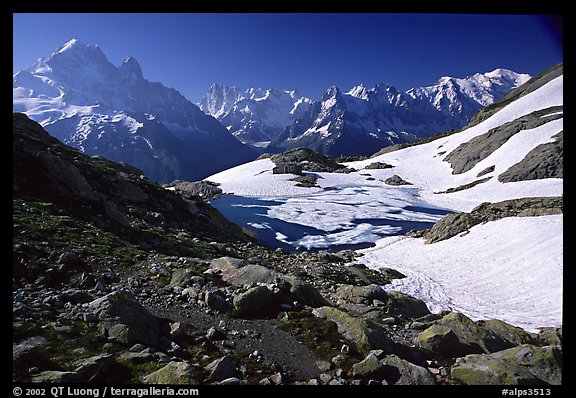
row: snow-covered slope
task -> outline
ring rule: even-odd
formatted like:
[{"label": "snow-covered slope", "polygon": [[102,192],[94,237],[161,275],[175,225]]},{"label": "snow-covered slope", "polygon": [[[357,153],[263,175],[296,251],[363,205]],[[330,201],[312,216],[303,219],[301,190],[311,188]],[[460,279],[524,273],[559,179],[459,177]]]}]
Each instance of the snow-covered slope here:
[{"label": "snow-covered slope", "polygon": [[[272,175],[273,163],[267,159],[249,163],[211,176],[210,180],[220,183],[223,190],[243,197],[243,203],[237,204],[238,208],[250,208],[250,197],[257,202],[253,228],[273,231],[278,241],[300,248],[334,248],[346,243],[375,242],[375,246],[360,250],[365,256],[358,260],[371,267],[394,267],[409,276],[395,281],[391,288],[407,292],[423,299],[435,310],[452,308],[475,318],[497,318],[528,329],[562,325],[563,216],[509,217],[474,226],[468,232],[434,244],[425,244],[423,239],[398,235],[403,222],[433,223],[443,215],[440,209],[468,212],[482,203],[529,197],[555,197],[563,193],[562,161],[561,137],[563,133],[563,78],[561,74],[512,100],[502,104],[495,113],[479,123],[458,133],[362,161],[347,163],[358,171],[347,174],[317,173],[319,188],[296,187],[291,175]],[[506,182],[501,176],[534,158],[544,165],[550,152],[560,156],[552,160],[560,163],[551,176],[520,173],[524,177],[518,181]],[[456,173],[448,160],[453,153],[469,156],[469,170]],[[396,174],[413,185],[391,186],[383,181]],[[374,162],[386,163],[394,167],[383,169],[364,168]],[[293,232],[294,226],[303,226],[303,232],[299,234]],[[556,145],[555,150],[549,152],[550,145]]]},{"label": "snow-covered slope", "polygon": [[224,127],[213,118],[206,115],[177,91],[144,79],[140,66],[133,57],[128,57],[118,68],[111,64],[98,46],[82,43],[74,39],[66,43],[48,58],[41,59],[27,70],[16,73],[13,77],[13,111],[25,113],[62,141],[91,155],[101,155],[116,161],[124,161],[142,169],[150,178],[163,182],[179,179],[199,179],[215,172],[254,159],[255,152],[235,139]]},{"label": "snow-covered slope", "polygon": [[219,84],[213,84],[203,98],[199,104],[200,109],[216,118],[235,136],[242,142],[259,145],[267,145],[269,141],[275,137],[287,126],[291,124],[308,110],[312,103],[311,100],[298,94],[296,90],[288,91],[284,90],[251,88],[246,90]]},{"label": "snow-covered slope", "polygon": [[285,150],[303,146],[311,148],[321,153],[333,156],[348,155],[370,155],[383,147],[398,143],[404,143],[450,130],[464,127],[478,110],[499,100],[505,93],[529,80],[530,76],[526,74],[520,74],[504,69],[498,69],[491,72],[471,76],[463,79],[448,77],[443,77],[432,86],[415,88],[402,92],[384,82],[370,89],[360,84],[343,94],[337,87],[332,87],[326,91],[320,101],[313,106],[303,117],[290,126],[269,145],[272,150]]}]

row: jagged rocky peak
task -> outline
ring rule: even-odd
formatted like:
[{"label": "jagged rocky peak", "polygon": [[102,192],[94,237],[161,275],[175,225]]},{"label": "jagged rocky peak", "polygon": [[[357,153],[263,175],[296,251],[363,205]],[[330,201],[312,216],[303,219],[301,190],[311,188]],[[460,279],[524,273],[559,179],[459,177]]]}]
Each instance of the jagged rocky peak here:
[{"label": "jagged rocky peak", "polygon": [[26,113],[58,139],[91,155],[100,155],[113,160],[126,162],[142,169],[149,178],[159,182],[168,182],[175,179],[198,180],[217,171],[254,159],[257,153],[234,138],[220,123],[205,114],[176,90],[145,79],[140,65],[134,57],[129,56],[117,67],[111,64],[98,46],[71,40],[58,49],[52,56],[39,62],[26,73],[16,73],[13,78],[13,111]]}]

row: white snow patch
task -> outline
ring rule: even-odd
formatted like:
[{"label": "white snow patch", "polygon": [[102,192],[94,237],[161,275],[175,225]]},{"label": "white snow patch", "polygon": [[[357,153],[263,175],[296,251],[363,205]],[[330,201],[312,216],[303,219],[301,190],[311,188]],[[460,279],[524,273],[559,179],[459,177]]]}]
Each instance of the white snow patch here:
[{"label": "white snow patch", "polygon": [[563,248],[563,215],[534,217],[511,217],[473,227],[468,234],[425,246],[423,239],[391,237],[380,240],[375,248],[361,250],[363,263],[372,268],[379,268],[384,264],[405,274],[407,278],[395,280],[386,289],[401,291],[424,300],[432,311],[448,309],[459,311],[473,319],[499,319],[531,331],[543,326],[562,326]]}]

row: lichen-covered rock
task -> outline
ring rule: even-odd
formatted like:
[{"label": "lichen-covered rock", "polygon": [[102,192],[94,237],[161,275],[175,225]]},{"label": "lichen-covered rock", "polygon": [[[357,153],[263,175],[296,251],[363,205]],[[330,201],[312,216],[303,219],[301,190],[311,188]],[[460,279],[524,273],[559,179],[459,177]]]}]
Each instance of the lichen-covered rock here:
[{"label": "lichen-covered rock", "polygon": [[[393,354],[384,357],[380,362],[384,367],[392,368],[386,373],[390,376],[386,380],[388,384],[403,385],[432,385],[436,384],[435,379],[428,369],[414,364],[403,359]],[[398,378],[394,377],[397,372]]]},{"label": "lichen-covered rock", "polygon": [[144,377],[143,381],[147,384],[197,384],[200,382],[197,371],[187,362],[180,362],[172,361],[160,369]]},{"label": "lichen-covered rock", "polygon": [[173,287],[176,286],[182,287],[186,287],[190,285],[192,281],[194,276],[198,275],[191,269],[180,268],[175,270],[172,274],[171,280],[169,285]]},{"label": "lichen-covered rock", "polygon": [[140,343],[152,347],[158,347],[160,338],[160,328],[158,320],[132,296],[130,292],[123,290],[113,292],[90,303],[88,308],[99,318],[99,329],[103,335],[113,338],[122,343],[131,345],[136,343]]},{"label": "lichen-covered rock", "polygon": [[[429,328],[423,331],[418,337],[417,342],[420,347],[447,357],[455,357],[469,354],[490,353],[499,351],[515,345],[523,339],[529,339],[529,334],[523,333],[512,326],[500,321],[476,323],[464,315],[456,312],[450,312]],[[453,335],[457,338],[456,342]]]},{"label": "lichen-covered rock", "polygon": [[480,320],[476,322],[478,326],[486,330],[491,334],[496,337],[500,344],[495,346],[492,351],[499,351],[505,349],[510,348],[524,344],[535,344],[536,340],[534,335],[524,330],[497,319],[492,319],[490,320]]},{"label": "lichen-covered rock", "polygon": [[401,358],[393,354],[386,355],[382,350],[373,350],[363,360],[353,365],[352,374],[354,378],[365,380],[376,380],[380,381],[385,380],[387,384],[410,385],[431,385],[436,384],[433,376],[426,368],[416,365]]},{"label": "lichen-covered rock", "polygon": [[336,323],[339,333],[346,338],[355,343],[362,349],[368,350],[381,349],[387,352],[394,352],[394,343],[387,335],[381,326],[371,321],[353,317],[342,311],[332,307],[325,306],[314,310],[313,313],[317,316],[327,319]]},{"label": "lichen-covered rock", "polygon": [[477,347],[472,348],[468,345],[462,344],[451,328],[436,324],[434,324],[419,334],[417,338],[417,344],[421,349],[446,357],[456,357],[470,353],[470,350],[478,351]]},{"label": "lichen-covered rock", "polygon": [[335,295],[338,299],[357,304],[364,303],[372,303],[374,299],[384,302],[388,301],[388,294],[383,290],[381,286],[373,284],[366,286],[344,285],[342,284],[337,286],[336,293]]},{"label": "lichen-covered rock", "polygon": [[562,355],[559,348],[551,346],[542,347],[527,344],[501,351],[493,354],[484,354],[468,355],[457,360],[450,373],[452,378],[464,384],[473,385],[496,385],[500,384],[508,385],[543,384],[558,385],[562,383]]}]

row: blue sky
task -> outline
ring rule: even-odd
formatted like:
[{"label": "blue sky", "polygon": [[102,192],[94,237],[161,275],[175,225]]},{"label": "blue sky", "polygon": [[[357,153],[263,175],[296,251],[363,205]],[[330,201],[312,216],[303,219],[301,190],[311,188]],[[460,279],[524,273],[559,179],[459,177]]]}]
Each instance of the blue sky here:
[{"label": "blue sky", "polygon": [[486,72],[500,67],[534,75],[563,60],[562,34],[553,19],[535,15],[457,14],[375,14],[347,13],[201,14],[133,13],[111,14],[70,13],[48,14],[13,14],[13,73],[32,65],[38,57],[47,57],[69,39],[75,38],[86,43],[99,45],[110,61],[117,66],[129,55],[139,60],[145,78],[175,88],[192,101],[197,102],[213,82],[248,87],[291,89],[297,88],[302,94],[317,100],[328,87],[335,85],[345,91],[362,82],[369,87],[384,81],[402,90],[417,86],[430,85],[443,76],[465,77],[478,72]]}]

